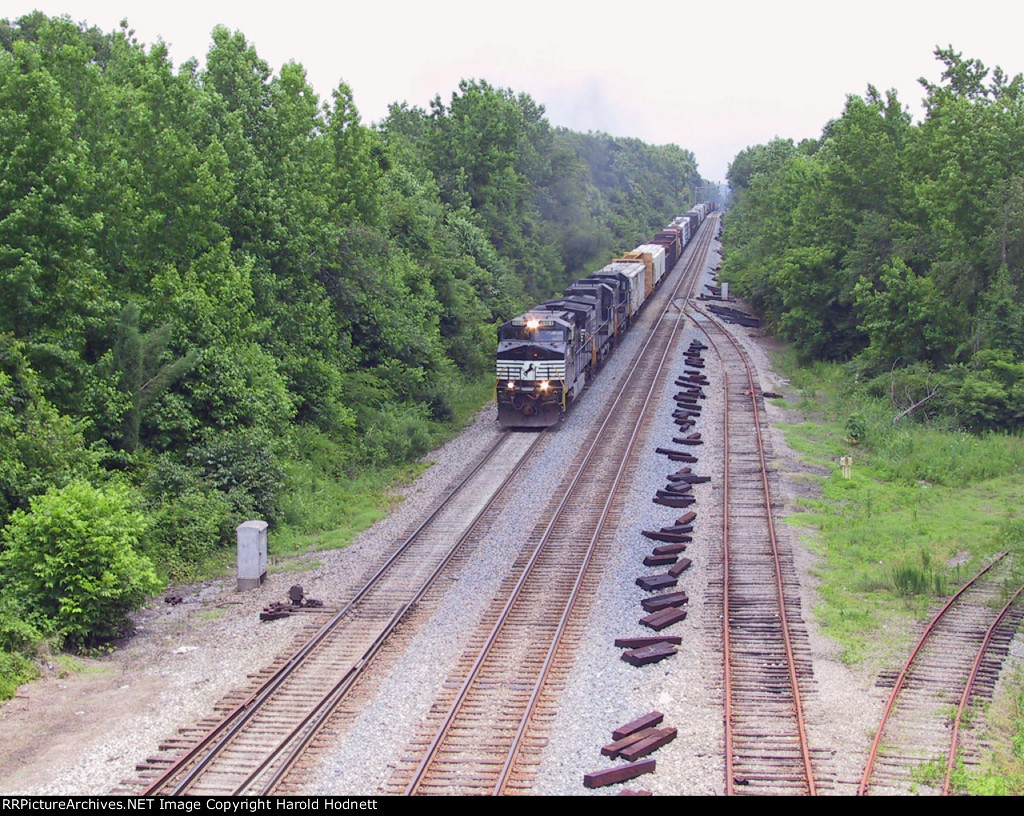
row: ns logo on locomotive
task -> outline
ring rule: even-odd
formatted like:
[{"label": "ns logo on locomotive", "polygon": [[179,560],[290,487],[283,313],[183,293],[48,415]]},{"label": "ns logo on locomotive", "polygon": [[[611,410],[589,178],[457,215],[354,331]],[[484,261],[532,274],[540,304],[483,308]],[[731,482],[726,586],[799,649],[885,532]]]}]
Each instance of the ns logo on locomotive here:
[{"label": "ns logo on locomotive", "polygon": [[713,205],[702,202],[664,228],[651,241],[618,258],[595,273],[566,287],[561,298],[549,300],[499,326],[496,372],[496,396],[498,420],[502,427],[548,427],[557,423],[613,349],[668,270],[672,270]]}]

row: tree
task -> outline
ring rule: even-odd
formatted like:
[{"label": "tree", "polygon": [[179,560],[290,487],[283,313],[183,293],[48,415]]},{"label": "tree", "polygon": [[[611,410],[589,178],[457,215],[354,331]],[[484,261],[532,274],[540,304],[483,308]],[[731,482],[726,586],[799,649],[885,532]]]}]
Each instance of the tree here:
[{"label": "tree", "polygon": [[39,376],[31,367],[24,353],[24,345],[9,335],[0,335],[0,529],[5,525],[11,510],[26,509],[31,498],[44,492],[51,486],[63,486],[76,478],[88,478],[98,472],[97,456],[84,445],[84,422],[61,414],[56,407],[44,397]]}]

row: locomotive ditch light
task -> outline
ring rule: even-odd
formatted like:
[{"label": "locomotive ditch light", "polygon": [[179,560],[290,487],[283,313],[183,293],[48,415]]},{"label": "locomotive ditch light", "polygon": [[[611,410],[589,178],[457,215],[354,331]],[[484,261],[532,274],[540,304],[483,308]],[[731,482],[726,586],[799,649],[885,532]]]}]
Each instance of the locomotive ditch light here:
[{"label": "locomotive ditch light", "polygon": [[514,381],[508,381],[506,386],[507,390],[514,390],[515,386],[515,385]]},{"label": "locomotive ditch light", "polygon": [[541,382],[539,386],[541,391],[547,391],[550,387],[550,382],[545,380]]}]

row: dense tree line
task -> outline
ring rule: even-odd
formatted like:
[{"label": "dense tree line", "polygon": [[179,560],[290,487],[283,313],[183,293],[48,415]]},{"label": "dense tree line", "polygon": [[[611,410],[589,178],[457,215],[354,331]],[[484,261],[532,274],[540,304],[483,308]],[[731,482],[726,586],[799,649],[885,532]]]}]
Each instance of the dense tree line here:
[{"label": "dense tree line", "polygon": [[938,413],[969,429],[1019,429],[1024,412],[1024,82],[945,48],[935,52],[945,69],[938,85],[925,81],[924,116],[916,125],[892,91],[883,95],[870,86],[864,97],[851,95],[841,116],[825,126],[821,138],[796,144],[780,139],[742,151],[729,167],[734,204],[726,222],[724,273],[748,296],[778,332],[794,341],[805,357],[849,361],[853,374],[878,392],[895,396],[907,406],[923,401],[918,413]]},{"label": "dense tree line", "polygon": [[[637,243],[690,205],[690,192],[700,181],[692,154],[678,148],[553,128],[530,96],[465,80],[447,104],[437,97],[427,110],[396,104],[376,127],[362,124],[350,88],[341,83],[326,103],[317,97],[300,64],[288,63],[275,76],[242,34],[217,28],[203,66],[192,60],[174,69],[164,45],[143,46],[125,25],[111,33],[36,13],[0,27],[0,646],[20,641],[27,625],[81,642],[109,631],[109,622],[157,584],[148,563],[172,573],[233,538],[234,525],[248,517],[279,520],[286,462],[311,445],[330,446],[333,478],[422,455],[436,425],[452,417],[452,396],[491,371],[496,324]],[[86,562],[100,572],[64,581],[54,565]],[[82,599],[97,594],[108,600],[102,613]]]}]

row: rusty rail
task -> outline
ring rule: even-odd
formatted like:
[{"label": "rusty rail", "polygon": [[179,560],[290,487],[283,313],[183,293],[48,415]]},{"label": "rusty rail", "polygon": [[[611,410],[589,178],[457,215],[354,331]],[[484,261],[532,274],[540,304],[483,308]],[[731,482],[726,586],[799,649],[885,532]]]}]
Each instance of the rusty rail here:
[{"label": "rusty rail", "polygon": [[[883,736],[890,721],[900,695],[906,688],[908,678],[925,646],[939,630],[940,625],[945,623],[950,612],[973,591],[985,591],[985,587],[980,584],[981,580],[1009,554],[1004,551],[976,574],[942,606],[925,628],[904,664],[894,684],[884,709],[866,761],[865,767],[857,792],[861,796],[866,795],[869,787],[880,752]],[[951,672],[944,672],[943,682],[947,684],[958,682]],[[967,696],[971,683],[967,682],[961,700],[961,705],[965,705]],[[952,637],[962,639],[968,636],[959,629],[953,633]],[[955,737],[950,752],[955,754]],[[944,723],[939,723],[941,730],[945,730]],[[975,663],[981,661],[979,655]]]},{"label": "rusty rail", "polygon": [[991,644],[996,631],[1006,618],[1011,608],[1020,598],[1024,590],[1024,586],[1020,586],[1003,607],[987,630],[978,649],[977,654],[958,706],[953,725],[942,792],[944,796],[949,794],[952,774],[959,745],[959,732],[964,713],[971,697],[984,658]]},{"label": "rusty rail", "polygon": [[[737,697],[734,662],[733,634],[742,631],[742,625],[735,620],[730,598],[737,575],[734,571],[730,548],[732,541],[730,514],[734,498],[730,460],[734,440],[730,436],[729,398],[732,393],[728,375],[726,357],[709,327],[724,336],[733,349],[735,365],[742,366],[749,396],[761,487],[763,494],[763,518],[770,548],[776,598],[778,625],[784,647],[783,658],[792,701],[793,717],[805,792],[816,796],[817,788],[805,722],[801,688],[790,623],[791,613],[787,606],[785,583],[772,509],[773,502],[761,425],[758,390],[751,367],[735,338],[708,312],[691,302],[687,308],[704,316],[705,321],[695,321],[723,363],[724,412],[723,543],[723,619],[724,747],[726,771],[726,793],[731,796],[737,792],[735,721]],[[768,757],[761,772],[769,783],[773,774],[776,781],[793,782],[785,774],[785,763],[779,758]]]}]

